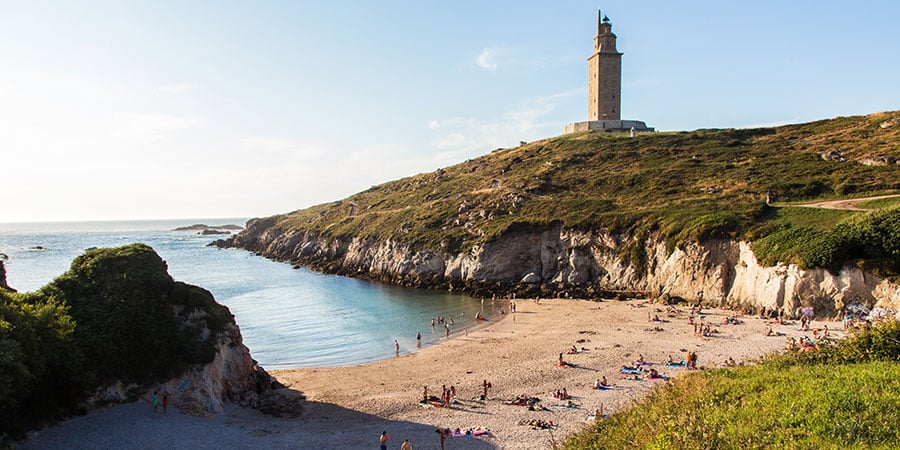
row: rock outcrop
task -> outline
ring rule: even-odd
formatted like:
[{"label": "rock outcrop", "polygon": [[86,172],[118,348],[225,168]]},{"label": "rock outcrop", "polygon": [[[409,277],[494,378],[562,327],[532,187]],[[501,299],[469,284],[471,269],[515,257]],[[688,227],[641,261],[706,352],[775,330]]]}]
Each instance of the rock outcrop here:
[{"label": "rock outcrop", "polygon": [[832,316],[849,303],[898,308],[900,304],[900,287],[851,265],[844,268],[837,274],[823,269],[805,270],[791,263],[767,268],[759,264],[748,241],[712,240],[701,244],[691,243],[672,249],[662,240],[652,235],[644,239],[603,233],[568,230],[557,224],[545,228],[519,227],[509,230],[497,238],[462,254],[443,254],[429,250],[417,250],[396,241],[378,241],[356,238],[323,238],[314,231],[296,229],[282,230],[273,226],[275,218],[250,220],[246,231],[215,245],[244,248],[269,258],[304,265],[327,272],[373,279],[411,286],[459,289],[478,291],[487,287],[495,290],[522,291],[524,285],[541,286],[541,295],[605,296],[617,291],[639,292],[652,297],[677,297],[710,305],[765,311],[782,309],[791,316],[801,307],[813,306],[819,315]]},{"label": "rock outcrop", "polygon": [[41,292],[66,301],[76,326],[72,337],[93,371],[85,380],[97,389],[84,406],[128,401],[138,397],[150,400],[155,391],[160,399],[165,395],[172,406],[182,412],[195,415],[221,414],[224,402],[233,401],[255,408],[274,403],[283,403],[280,414],[290,411],[299,414],[302,410],[302,394],[287,396],[279,389],[283,387],[253,360],[233,316],[227,307],[216,302],[208,290],[172,280],[165,263],[148,245],[132,244],[124,247],[89,250],[74,260],[70,270],[43,288]]},{"label": "rock outcrop", "polygon": [[[11,287],[7,284],[6,273],[4,263],[2,259],[0,259],[0,290],[4,290],[8,292],[16,292],[16,290]],[[6,256],[1,254],[0,254],[0,256]]]},{"label": "rock outcrop", "polygon": [[[283,387],[252,359],[248,348],[244,345],[236,324],[232,323],[227,325],[227,331],[218,335],[215,356],[212,362],[200,367],[193,368],[181,376],[172,379],[164,383],[146,389],[145,396],[150,399],[153,391],[158,391],[160,396],[168,395],[172,405],[183,413],[202,416],[222,413],[225,401],[234,401],[248,407],[259,408],[261,398],[276,397],[280,395],[275,392]],[[298,396],[295,406],[296,415],[302,412],[302,396]]]}]

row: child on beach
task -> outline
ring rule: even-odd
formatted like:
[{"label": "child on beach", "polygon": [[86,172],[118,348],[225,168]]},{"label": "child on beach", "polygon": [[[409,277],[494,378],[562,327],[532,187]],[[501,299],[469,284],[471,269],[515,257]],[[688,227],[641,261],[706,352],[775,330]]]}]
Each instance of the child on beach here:
[{"label": "child on beach", "polygon": [[389,435],[384,431],[383,431],[380,436],[379,440],[380,444],[380,449],[383,450],[387,450],[387,442],[391,439]]}]

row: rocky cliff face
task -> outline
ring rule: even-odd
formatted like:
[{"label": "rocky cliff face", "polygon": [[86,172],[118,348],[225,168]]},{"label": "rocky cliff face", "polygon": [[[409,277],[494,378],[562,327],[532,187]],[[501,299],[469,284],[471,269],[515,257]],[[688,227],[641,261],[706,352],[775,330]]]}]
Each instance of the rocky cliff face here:
[{"label": "rocky cliff face", "polygon": [[508,231],[499,238],[461,254],[443,254],[427,250],[416,250],[395,241],[375,241],[357,238],[341,239],[322,238],[314,231],[292,229],[285,231],[272,227],[272,218],[251,220],[246,231],[227,240],[217,242],[219,246],[244,248],[269,258],[308,266],[327,272],[375,279],[404,285],[472,290],[495,289],[515,292],[581,296],[604,295],[616,290],[639,291],[650,296],[681,297],[690,301],[702,300],[703,304],[772,311],[781,308],[794,315],[799,307],[813,306],[819,315],[835,315],[845,304],[854,303],[897,308],[900,304],[900,287],[854,267],[846,267],[835,275],[823,269],[804,270],[793,264],[764,267],[759,264],[748,242],[716,240],[669,250],[665,242],[653,236],[637,241],[633,237],[569,230],[556,226],[541,229],[522,227]]},{"label": "rocky cliff face", "polygon": [[285,388],[257,364],[244,344],[237,325],[232,322],[217,337],[216,352],[213,361],[205,365],[193,367],[182,375],[152,386],[126,385],[120,383],[100,389],[86,401],[90,405],[126,402],[131,396],[138,395],[144,400],[150,402],[155,391],[161,400],[164,395],[168,396],[171,406],[182,413],[199,416],[208,416],[222,413],[226,401],[234,401],[244,406],[258,409],[262,412],[280,417],[295,417],[301,415],[304,409],[304,397],[301,393]]},{"label": "rocky cliff face", "polygon": [[4,290],[8,292],[16,292],[16,290],[12,288],[7,284],[6,273],[5,267],[2,259],[0,259],[0,290]]}]

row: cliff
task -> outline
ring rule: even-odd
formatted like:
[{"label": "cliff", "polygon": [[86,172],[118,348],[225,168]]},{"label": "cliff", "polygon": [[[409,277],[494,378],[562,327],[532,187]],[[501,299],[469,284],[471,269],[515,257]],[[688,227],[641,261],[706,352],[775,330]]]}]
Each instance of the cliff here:
[{"label": "cliff", "polygon": [[900,111],[769,128],[642,134],[635,137],[577,133],[502,149],[456,165],[378,185],[343,200],[251,221],[244,231],[214,245],[243,248],[277,260],[306,265],[322,271],[416,286],[467,290],[477,295],[506,292],[527,295],[610,296],[624,290],[651,296],[664,295],[703,300],[708,303],[791,309],[810,303],[827,314],[849,301],[896,304],[896,285],[882,279],[900,280],[900,201],[889,199],[866,207],[880,212],[821,210],[796,207],[797,202],[892,193],[900,190],[900,155]]},{"label": "cliff", "polygon": [[166,263],[148,246],[140,243],[116,248],[93,249],[76,258],[68,271],[37,291],[18,294],[0,289],[0,382],[0,404],[4,405],[4,413],[0,415],[0,447],[6,436],[20,435],[24,430],[52,422],[106,404],[150,399],[155,391],[168,397],[173,407],[187,414],[205,415],[221,413],[224,401],[233,401],[280,416],[301,414],[304,405],[301,393],[284,389],[254,361],[228,308],[216,302],[211,293],[202,288],[174,281],[167,272]]},{"label": "cliff", "polygon": [[[592,297],[608,297],[620,291],[654,297],[678,297],[710,305],[773,311],[782,308],[791,315],[803,306],[813,306],[820,315],[833,315],[846,304],[855,303],[900,309],[900,286],[851,265],[834,274],[824,269],[802,269],[796,264],[780,264],[767,268],[758,262],[748,241],[710,240],[703,243],[690,243],[670,251],[664,241],[655,236],[642,240],[627,236],[564,229],[558,224],[545,229],[523,229],[511,231],[466,253],[443,254],[425,250],[417,251],[393,241],[323,239],[312,233],[273,232],[268,228],[259,229],[259,221],[251,221],[247,228],[257,233],[246,233],[230,243],[269,258],[305,265],[328,272],[420,287],[461,289],[484,295],[492,293],[514,293],[521,297],[537,295]],[[622,256],[622,248],[639,248],[630,261]]]},{"label": "cliff", "polygon": [[[227,307],[216,302],[211,293],[203,288],[174,281],[167,273],[165,262],[147,245],[133,244],[125,247],[89,250],[73,262],[70,270],[40,291],[46,294],[66,301],[76,324],[73,336],[84,356],[92,363],[87,382],[100,387],[86,404],[124,401],[133,396],[150,398],[155,391],[168,396],[173,406],[182,412],[199,415],[222,413],[223,401],[238,401],[247,406],[260,407],[262,399],[274,400],[279,385],[252,358],[248,349],[243,343],[239,328]],[[298,414],[302,406],[295,401],[294,411]]]}]

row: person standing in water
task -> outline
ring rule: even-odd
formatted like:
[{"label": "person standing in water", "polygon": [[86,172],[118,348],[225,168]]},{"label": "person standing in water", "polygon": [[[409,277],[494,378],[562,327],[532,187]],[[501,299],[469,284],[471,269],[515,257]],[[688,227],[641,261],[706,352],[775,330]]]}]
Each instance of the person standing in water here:
[{"label": "person standing in water", "polygon": [[390,436],[385,432],[387,431],[383,431],[380,436],[379,440],[380,444],[380,450],[387,450],[387,443],[390,439]]}]

